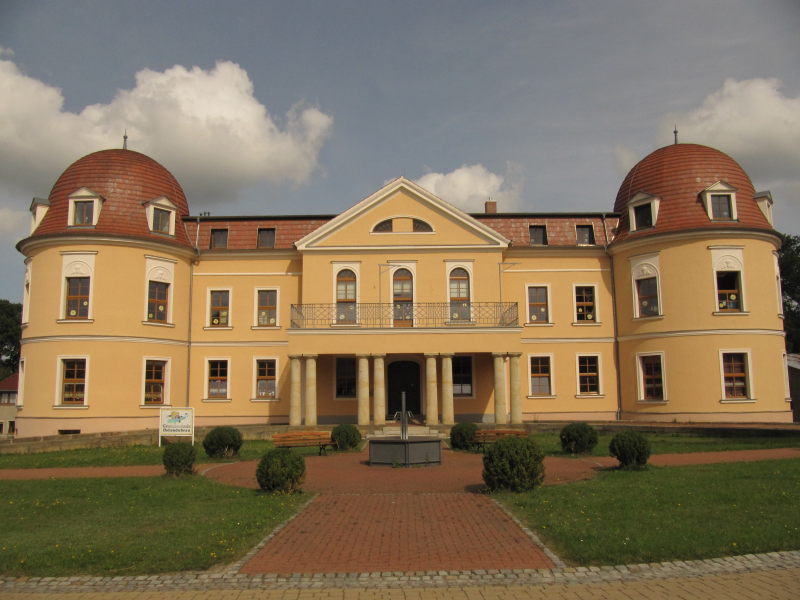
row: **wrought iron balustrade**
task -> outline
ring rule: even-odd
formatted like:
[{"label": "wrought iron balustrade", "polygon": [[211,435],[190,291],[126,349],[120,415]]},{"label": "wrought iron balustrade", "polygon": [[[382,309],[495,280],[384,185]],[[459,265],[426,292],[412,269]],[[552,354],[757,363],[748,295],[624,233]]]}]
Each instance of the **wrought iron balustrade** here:
[{"label": "wrought iron balustrade", "polygon": [[295,304],[291,305],[291,329],[360,328],[443,328],[466,327],[518,327],[518,307],[516,303],[502,302],[446,302],[442,303],[369,303]]}]

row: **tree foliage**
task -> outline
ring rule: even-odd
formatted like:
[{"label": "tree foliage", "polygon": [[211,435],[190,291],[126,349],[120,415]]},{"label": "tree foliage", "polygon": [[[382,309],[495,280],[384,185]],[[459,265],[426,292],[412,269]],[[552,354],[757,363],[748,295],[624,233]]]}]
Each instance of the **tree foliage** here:
[{"label": "tree foliage", "polygon": [[787,351],[791,353],[800,353],[800,235],[781,234],[782,245],[778,253],[783,297],[784,325],[786,333],[786,343]]},{"label": "tree foliage", "polygon": [[20,350],[22,304],[18,303],[14,303],[4,299],[0,299],[0,378],[4,378],[18,369]]}]

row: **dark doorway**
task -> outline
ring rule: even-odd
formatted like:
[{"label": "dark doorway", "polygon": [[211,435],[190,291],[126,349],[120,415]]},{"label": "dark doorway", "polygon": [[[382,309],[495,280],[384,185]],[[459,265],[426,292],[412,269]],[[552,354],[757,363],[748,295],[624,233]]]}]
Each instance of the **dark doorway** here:
[{"label": "dark doorway", "polygon": [[388,384],[387,389],[388,393],[387,404],[389,418],[393,417],[397,412],[401,411],[401,392],[406,391],[406,409],[416,416],[421,415],[420,380],[420,367],[417,363],[409,361],[398,361],[388,365]]}]

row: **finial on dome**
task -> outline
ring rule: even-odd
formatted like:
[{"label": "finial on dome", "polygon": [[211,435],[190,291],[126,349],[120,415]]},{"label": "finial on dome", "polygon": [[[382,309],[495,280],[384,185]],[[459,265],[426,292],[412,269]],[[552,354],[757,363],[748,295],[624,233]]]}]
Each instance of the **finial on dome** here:
[{"label": "finial on dome", "polygon": [[674,132],[674,144],[678,145],[678,135],[677,124],[675,124],[673,134]]},{"label": "finial on dome", "polygon": [[127,134],[127,130],[124,131],[123,142],[123,149],[127,149],[127,141],[128,137]]}]

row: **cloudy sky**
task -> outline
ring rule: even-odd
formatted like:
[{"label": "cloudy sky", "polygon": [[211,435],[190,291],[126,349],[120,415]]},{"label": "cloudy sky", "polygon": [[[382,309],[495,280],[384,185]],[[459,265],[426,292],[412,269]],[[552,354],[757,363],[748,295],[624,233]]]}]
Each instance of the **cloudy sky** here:
[{"label": "cloudy sky", "polygon": [[120,146],[126,129],[129,147],[152,156],[174,173],[184,187],[194,214],[335,214],[351,206],[390,179],[403,174],[470,212],[480,210],[487,197],[498,201],[500,211],[610,211],[626,170],[654,149],[672,142],[675,123],[682,141],[712,145],[732,155],[748,171],[757,189],[773,191],[778,230],[800,234],[800,0],[637,0],[423,1],[343,0],[297,1],[0,0],[0,298],[20,300],[23,267],[13,244],[28,234],[30,200],[47,196],[55,179],[71,162],[94,150]]}]

